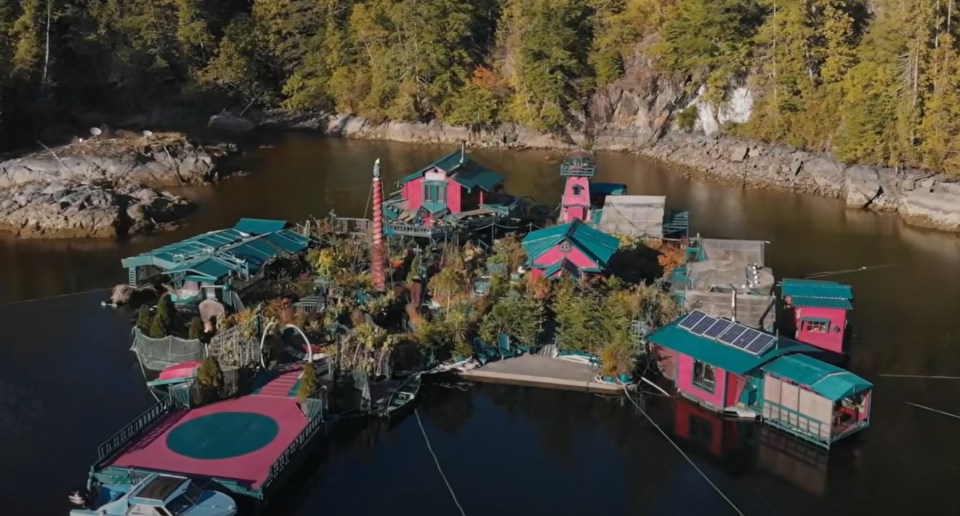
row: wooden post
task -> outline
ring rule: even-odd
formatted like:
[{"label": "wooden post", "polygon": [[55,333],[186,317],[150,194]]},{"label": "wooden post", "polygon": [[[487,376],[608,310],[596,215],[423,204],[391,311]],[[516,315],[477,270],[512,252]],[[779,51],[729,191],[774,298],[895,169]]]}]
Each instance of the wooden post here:
[{"label": "wooden post", "polygon": [[382,192],[382,185],[380,175],[380,161],[378,157],[374,165],[372,189],[373,187],[373,231],[372,264],[373,286],[376,291],[384,291],[385,285],[383,229]]}]

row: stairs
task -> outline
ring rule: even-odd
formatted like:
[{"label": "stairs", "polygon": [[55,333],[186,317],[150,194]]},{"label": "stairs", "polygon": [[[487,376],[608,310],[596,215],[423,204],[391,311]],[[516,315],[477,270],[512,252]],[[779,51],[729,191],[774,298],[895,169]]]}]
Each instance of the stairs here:
[{"label": "stairs", "polygon": [[259,396],[282,397],[286,398],[291,396],[291,391],[296,384],[299,378],[300,370],[295,370],[282,373],[277,377],[271,380],[255,393]]}]

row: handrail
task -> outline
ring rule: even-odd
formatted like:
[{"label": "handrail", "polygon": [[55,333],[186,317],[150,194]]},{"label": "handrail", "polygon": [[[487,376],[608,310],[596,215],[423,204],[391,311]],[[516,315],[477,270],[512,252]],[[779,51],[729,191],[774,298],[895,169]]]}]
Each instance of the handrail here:
[{"label": "handrail", "polygon": [[[306,426],[274,462],[270,467],[269,471],[261,486],[261,492],[265,491],[269,486],[283,471],[289,464],[292,458],[310,439],[317,430],[325,422],[322,409],[311,418],[309,418]],[[318,400],[314,400],[318,403],[323,403]]]},{"label": "handrail", "polygon": [[126,444],[141,432],[149,427],[169,411],[173,405],[171,397],[167,396],[162,398],[156,403],[108,439],[98,446],[98,461],[102,461],[111,456],[119,449]]}]

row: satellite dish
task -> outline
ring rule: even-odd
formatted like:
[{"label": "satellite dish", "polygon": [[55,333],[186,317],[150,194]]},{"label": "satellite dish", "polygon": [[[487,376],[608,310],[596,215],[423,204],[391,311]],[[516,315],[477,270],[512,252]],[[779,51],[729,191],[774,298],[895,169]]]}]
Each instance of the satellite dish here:
[{"label": "satellite dish", "polygon": [[144,130],[142,133],[143,137],[149,138],[153,136],[153,132],[149,130]]},{"label": "satellite dish", "polygon": [[101,135],[102,131],[99,127],[91,127],[90,130],[91,135],[96,136],[97,136]]}]

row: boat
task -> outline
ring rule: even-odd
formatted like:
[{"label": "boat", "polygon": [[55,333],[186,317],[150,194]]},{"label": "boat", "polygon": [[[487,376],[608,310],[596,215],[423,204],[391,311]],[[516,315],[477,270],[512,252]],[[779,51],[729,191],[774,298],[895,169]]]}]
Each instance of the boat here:
[{"label": "boat", "polygon": [[[201,489],[195,482],[187,477],[153,473],[132,486],[112,485],[101,485],[98,489],[98,496],[93,508],[84,507],[71,510],[69,516],[84,516],[88,515],[107,516],[117,516],[133,514],[183,516],[233,516],[237,514],[237,506],[232,498],[221,492]],[[70,501],[79,505],[87,505],[85,498],[78,491],[70,494]]]},{"label": "boat", "polygon": [[196,377],[198,369],[202,365],[202,361],[189,361],[171,365],[165,368],[159,373],[157,379],[147,382],[148,387],[160,387],[158,386],[177,384],[187,382]]},{"label": "boat", "polygon": [[382,417],[392,417],[406,407],[412,404],[416,397],[421,385],[421,373],[415,373],[402,382],[390,395],[377,401],[376,405],[376,414]]}]

